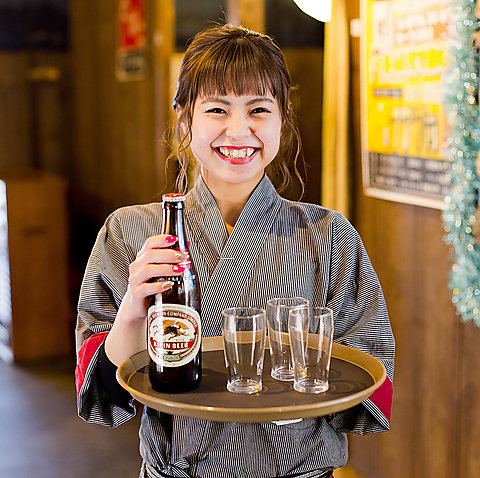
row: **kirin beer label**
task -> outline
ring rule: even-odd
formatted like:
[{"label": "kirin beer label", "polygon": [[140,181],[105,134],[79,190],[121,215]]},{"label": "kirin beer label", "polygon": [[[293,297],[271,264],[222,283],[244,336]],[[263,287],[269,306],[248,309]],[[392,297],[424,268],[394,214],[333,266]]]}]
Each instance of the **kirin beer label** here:
[{"label": "kirin beer label", "polygon": [[200,316],[197,311],[187,306],[175,304],[159,304],[149,308],[148,325],[148,349],[151,359],[160,365],[167,367],[178,367],[189,363],[197,354],[200,348],[201,342]]}]

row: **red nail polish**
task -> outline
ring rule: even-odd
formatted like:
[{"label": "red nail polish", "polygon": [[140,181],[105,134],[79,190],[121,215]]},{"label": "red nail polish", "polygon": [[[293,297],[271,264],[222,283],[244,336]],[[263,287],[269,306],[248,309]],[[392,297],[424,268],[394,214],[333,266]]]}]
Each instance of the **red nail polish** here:
[{"label": "red nail polish", "polygon": [[176,265],[172,266],[172,270],[175,272],[184,272],[185,268],[183,266],[179,266]]},{"label": "red nail polish", "polygon": [[177,237],[175,236],[169,235],[171,236],[167,236],[165,239],[166,242],[172,244],[176,242],[177,241]]}]

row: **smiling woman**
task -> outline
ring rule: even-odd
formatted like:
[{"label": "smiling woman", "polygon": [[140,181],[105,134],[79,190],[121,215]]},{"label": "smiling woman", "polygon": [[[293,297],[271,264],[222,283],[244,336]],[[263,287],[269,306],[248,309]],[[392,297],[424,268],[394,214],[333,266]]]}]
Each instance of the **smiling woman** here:
[{"label": "smiling woman", "polygon": [[[213,97],[199,98],[194,105],[191,131],[190,148],[200,166],[202,177],[216,198],[235,197],[244,204],[255,187],[263,176],[265,169],[275,158],[279,149],[282,121],[277,101],[270,92],[261,97],[242,95],[238,96],[231,94]],[[176,107],[179,118],[183,117],[181,107]]]},{"label": "smiling woman", "polygon": [[[263,308],[272,297],[303,297],[313,305],[331,307],[335,320],[334,340],[376,356],[384,364],[389,377],[373,396],[348,411],[293,422],[232,423],[173,416],[144,407],[140,435],[143,464],[141,478],[176,477],[263,477],[332,478],[332,472],[347,462],[347,432],[366,434],[389,429],[394,359],[394,341],[381,288],[358,233],[341,214],[317,205],[282,199],[271,182],[272,166],[282,170],[289,156],[285,151],[299,146],[290,103],[290,77],[281,51],[268,36],[233,26],[217,26],[199,34],[188,47],[180,71],[175,107],[178,116],[179,156],[185,169],[190,159],[189,150],[200,165],[200,174],[184,200],[185,233],[190,242],[189,253],[196,266],[201,292],[202,337],[222,336],[221,319],[223,309],[241,306]],[[161,205],[153,203],[122,208],[112,213],[99,234],[86,271],[79,303],[77,385],[79,415],[89,421],[117,427],[137,413],[132,397],[114,380],[117,367],[131,356],[145,348],[146,301],[150,295],[166,293],[174,283],[168,279],[182,274],[179,256],[171,247],[178,238],[159,233],[161,222]]]},{"label": "smiling woman", "polygon": [[[288,163],[293,160],[293,169],[303,187],[303,181],[298,171],[297,164],[299,157],[301,142],[290,101],[290,94],[292,87],[289,73],[281,50],[266,36],[227,25],[220,29],[209,29],[199,34],[188,48],[179,74],[178,87],[174,102],[178,117],[176,133],[179,145],[176,155],[181,167],[177,185],[183,191],[186,187],[186,173],[190,159],[187,152],[192,138],[192,122],[195,113],[199,114],[201,106],[203,114],[228,116],[229,131],[235,136],[242,135],[248,129],[246,119],[253,123],[259,124],[269,116],[279,116],[281,131],[278,148],[276,161],[271,160],[264,166],[280,192],[286,187],[290,179]],[[242,144],[259,149],[258,139],[256,144]],[[239,104],[238,97],[244,97],[243,105]],[[238,127],[243,128],[242,132],[238,133]],[[242,110],[240,119],[240,106]]]}]

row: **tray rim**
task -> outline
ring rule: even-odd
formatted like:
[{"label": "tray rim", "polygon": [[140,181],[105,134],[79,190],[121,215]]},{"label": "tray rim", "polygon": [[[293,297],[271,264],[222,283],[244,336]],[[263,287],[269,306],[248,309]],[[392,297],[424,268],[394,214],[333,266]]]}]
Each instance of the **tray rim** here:
[{"label": "tray rim", "polygon": [[[148,353],[146,349],[133,355],[119,366],[117,372],[117,381],[139,402],[149,407],[165,413],[200,419],[231,422],[263,422],[303,418],[311,418],[326,415],[353,407],[372,395],[374,391],[382,385],[386,378],[386,370],[382,363],[374,357],[357,349],[344,345],[333,343],[332,356],[336,358],[353,364],[364,370],[372,377],[373,385],[361,391],[335,399],[307,404],[299,404],[271,407],[231,408],[180,403],[171,398],[175,395],[165,394],[165,398],[154,397],[140,390],[135,389],[129,385],[129,379],[148,363]],[[203,337],[202,342],[202,351],[206,352],[210,351],[223,350],[223,337]]]}]

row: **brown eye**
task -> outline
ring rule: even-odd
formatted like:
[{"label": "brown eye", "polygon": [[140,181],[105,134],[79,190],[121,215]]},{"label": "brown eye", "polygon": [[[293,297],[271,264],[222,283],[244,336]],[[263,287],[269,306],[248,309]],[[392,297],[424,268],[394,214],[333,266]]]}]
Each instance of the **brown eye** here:
[{"label": "brown eye", "polygon": [[263,107],[257,107],[251,111],[251,114],[257,114],[266,113],[270,113],[270,111]]},{"label": "brown eye", "polygon": [[206,113],[221,114],[227,113],[221,108],[215,107],[217,108],[212,108],[206,111]]}]

